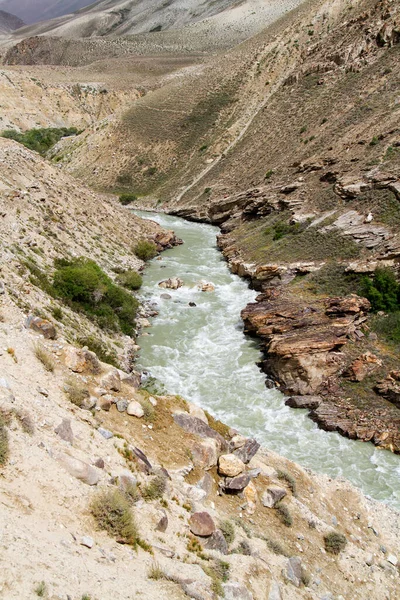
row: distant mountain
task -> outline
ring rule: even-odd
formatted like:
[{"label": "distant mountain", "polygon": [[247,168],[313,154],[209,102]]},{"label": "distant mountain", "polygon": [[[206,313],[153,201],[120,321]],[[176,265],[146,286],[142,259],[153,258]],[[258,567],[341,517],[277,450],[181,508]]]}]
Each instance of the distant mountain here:
[{"label": "distant mountain", "polygon": [[24,22],[29,24],[44,20],[62,16],[76,11],[93,3],[93,0],[0,0],[0,9],[14,14],[21,18]]},{"label": "distant mountain", "polygon": [[24,26],[26,24],[21,19],[13,14],[0,10],[0,34],[7,33],[17,29]]}]

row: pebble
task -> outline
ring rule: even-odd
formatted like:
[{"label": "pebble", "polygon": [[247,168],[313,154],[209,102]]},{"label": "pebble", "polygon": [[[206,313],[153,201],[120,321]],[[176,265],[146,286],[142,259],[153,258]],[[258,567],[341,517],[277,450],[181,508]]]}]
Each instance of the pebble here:
[{"label": "pebble", "polygon": [[387,557],[387,561],[394,566],[397,566],[398,560],[396,556],[392,554],[391,554]]},{"label": "pebble", "polygon": [[113,437],[113,433],[105,428],[100,427],[99,426],[98,431],[105,439],[110,439]]},{"label": "pebble", "polygon": [[94,540],[89,536],[83,536],[81,539],[80,545],[82,545],[90,549],[92,548],[94,544]]},{"label": "pebble", "polygon": [[46,397],[48,397],[49,396],[49,392],[44,388],[40,387],[37,387],[37,389],[38,393]]}]

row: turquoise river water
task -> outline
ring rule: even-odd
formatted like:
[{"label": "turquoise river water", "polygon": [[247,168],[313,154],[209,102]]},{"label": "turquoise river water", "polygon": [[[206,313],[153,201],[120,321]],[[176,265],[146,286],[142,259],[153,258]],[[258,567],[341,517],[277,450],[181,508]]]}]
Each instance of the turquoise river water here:
[{"label": "turquoise river water", "polygon": [[[140,216],[153,219],[166,228],[171,229],[184,240],[184,244],[162,253],[162,260],[153,259],[145,270],[142,297],[156,303],[159,315],[152,320],[152,327],[146,330],[150,335],[140,337],[140,366],[148,371],[163,384],[169,393],[176,393],[210,411],[216,416],[245,435],[256,437],[260,443],[310,469],[336,477],[345,477],[371,497],[388,503],[400,509],[400,457],[378,449],[371,444],[348,440],[338,434],[321,431],[307,416],[307,412],[285,406],[283,396],[278,390],[265,388],[265,376],[255,364],[262,358],[256,341],[244,335],[240,312],[256,295],[241,278],[231,273],[216,245],[217,228],[209,225],[189,222],[179,218],[159,213],[137,212]],[[177,290],[165,290],[158,287],[160,280],[178,276],[184,281],[184,286]],[[210,293],[199,291],[198,284],[201,280],[215,284],[215,291]],[[161,299],[161,293],[169,293],[172,299]],[[194,302],[197,307],[190,307],[188,302]]]}]

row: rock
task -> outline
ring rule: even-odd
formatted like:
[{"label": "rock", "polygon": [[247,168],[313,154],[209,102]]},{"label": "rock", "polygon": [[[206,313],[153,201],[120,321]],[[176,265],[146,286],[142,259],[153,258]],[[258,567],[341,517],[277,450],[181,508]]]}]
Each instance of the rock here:
[{"label": "rock", "polygon": [[[121,375],[121,383],[129,386],[135,389],[135,390],[139,389],[141,382],[141,374],[137,372],[133,371],[130,373]],[[140,349],[140,346],[136,348]]]},{"label": "rock", "polygon": [[98,359],[95,353],[90,351],[86,348],[79,349],[71,346],[66,348],[64,360],[66,366],[74,372],[78,373],[89,372],[95,374],[100,373],[101,369],[100,361]]},{"label": "rock", "polygon": [[197,306],[195,302],[190,302],[187,304],[191,307],[195,307]]},{"label": "rock", "polygon": [[94,546],[94,540],[89,536],[83,536],[81,539],[80,544],[90,549]]},{"label": "rock", "polygon": [[190,443],[190,449],[192,456],[193,464],[203,469],[209,469],[217,465],[218,457],[218,445],[215,439],[210,438],[199,442],[194,441]]},{"label": "rock", "polygon": [[369,554],[371,555],[368,555],[365,561],[365,562],[367,565],[368,566],[372,566],[374,563],[374,558],[373,554]]},{"label": "rock", "polygon": [[38,393],[44,396],[44,397],[48,397],[49,395],[49,394],[48,390],[39,386],[37,388]]},{"label": "rock", "polygon": [[246,437],[239,434],[236,434],[231,438],[230,443],[230,448],[232,452],[244,446],[247,440],[247,438]]},{"label": "rock", "polygon": [[242,584],[237,582],[231,582],[223,584],[224,596],[225,600],[253,600],[253,596],[251,592]]},{"label": "rock", "polygon": [[158,285],[160,287],[166,289],[173,289],[175,290],[183,286],[183,282],[184,281],[179,278],[175,277],[174,278],[170,278],[166,280],[161,281]]},{"label": "rock", "polygon": [[106,468],[105,467],[105,463],[103,459],[102,458],[98,458],[95,462],[94,465],[99,468],[102,469]]},{"label": "rock", "polygon": [[396,556],[392,554],[391,554],[387,557],[387,561],[394,566],[397,566],[398,562],[398,560]]},{"label": "rock", "polygon": [[219,456],[218,465],[218,471],[220,475],[231,477],[235,477],[241,473],[245,470],[245,466],[243,462],[233,454],[227,454]]},{"label": "rock", "polygon": [[247,439],[243,446],[234,451],[234,455],[242,461],[243,463],[248,464],[258,451],[261,445],[254,439]]},{"label": "rock", "polygon": [[266,465],[262,459],[256,456],[251,460],[248,466],[249,466],[251,470],[255,469],[259,469],[261,473],[260,474],[265,477],[269,478],[273,478],[277,476],[277,474],[276,470],[272,467],[268,465]]},{"label": "rock", "polygon": [[40,318],[33,315],[29,315],[25,322],[25,328],[33,330],[43,335],[47,339],[55,339],[57,335],[56,329],[54,325],[49,321],[45,319]]},{"label": "rock", "polygon": [[400,371],[391,371],[385,379],[381,381],[374,387],[374,391],[386,399],[391,402],[398,408],[400,408]]},{"label": "rock", "polygon": [[197,512],[192,514],[189,520],[189,524],[190,530],[193,534],[203,537],[209,537],[215,532],[216,528],[213,520],[209,513],[205,512]]},{"label": "rock", "polygon": [[126,411],[128,415],[133,416],[140,418],[144,416],[144,411],[140,403],[136,401],[131,401],[128,405]]},{"label": "rock", "polygon": [[189,413],[190,415],[198,418],[208,425],[208,420],[206,415],[203,409],[200,407],[192,403],[189,403]]},{"label": "rock", "polygon": [[146,318],[140,318],[136,320],[137,326],[141,328],[147,328],[151,327],[151,325],[150,321]]},{"label": "rock", "polygon": [[127,409],[129,404],[127,400],[122,399],[117,401],[116,405],[118,412],[125,412]]},{"label": "rock", "polygon": [[168,517],[166,513],[164,512],[163,516],[160,519],[155,529],[156,529],[156,531],[164,532],[167,530],[168,524]]},{"label": "rock", "polygon": [[258,496],[257,489],[254,483],[252,481],[245,487],[243,492],[247,503],[246,513],[250,515],[254,513],[256,509],[258,500]]},{"label": "rock", "polygon": [[73,431],[72,432],[71,421],[68,419],[63,419],[61,423],[56,427],[55,432],[59,437],[65,441],[69,442],[72,446],[74,440]]},{"label": "rock", "polygon": [[3,282],[1,280],[0,283],[0,295],[4,295],[5,293],[5,286]]},{"label": "rock", "polygon": [[295,182],[291,184],[285,186],[280,189],[280,193],[285,194],[285,195],[290,194],[297,190],[297,189],[301,187],[301,185],[299,182]]},{"label": "rock", "polygon": [[166,293],[162,293],[160,296],[160,298],[168,300],[172,298],[172,296],[171,295]]},{"label": "rock", "polygon": [[320,405],[322,401],[321,397],[317,396],[309,396],[291,396],[285,401],[285,405],[294,408],[311,409],[315,409]]},{"label": "rock", "polygon": [[288,561],[285,574],[288,580],[292,583],[297,587],[300,587],[302,580],[302,568],[301,561],[299,557],[291,557]]},{"label": "rock", "polygon": [[97,431],[106,439],[110,439],[113,437],[113,433],[105,428],[99,427]]},{"label": "rock", "polygon": [[285,489],[274,485],[270,485],[267,489],[262,496],[262,503],[264,507],[272,508],[281,500],[285,497],[287,493]]},{"label": "rock", "polygon": [[202,479],[198,482],[197,486],[201,489],[206,493],[206,497],[210,495],[213,489],[214,483],[212,476],[208,473],[205,473]]},{"label": "rock", "polygon": [[217,529],[212,534],[208,539],[204,547],[209,550],[215,550],[225,555],[228,554],[228,546],[225,538],[221,531]]},{"label": "rock", "polygon": [[359,382],[364,380],[366,376],[370,374],[377,368],[382,365],[382,361],[370,352],[366,352],[353,361],[347,370],[343,375],[352,381]]},{"label": "rock", "polygon": [[119,371],[115,368],[112,368],[107,374],[103,376],[100,382],[100,386],[104,388],[109,391],[113,391],[118,392],[121,390],[121,379]]},{"label": "rock", "polygon": [[199,285],[199,289],[203,292],[211,292],[215,291],[215,287],[212,283],[202,282]]},{"label": "rock", "polygon": [[100,408],[105,411],[107,412],[110,410],[113,403],[111,399],[110,398],[102,397],[100,400]]},{"label": "rock", "polygon": [[243,490],[250,482],[250,478],[248,474],[242,473],[242,474],[232,478],[226,478],[223,486],[225,490],[231,491],[235,492]]},{"label": "rock", "polygon": [[78,459],[66,454],[60,454],[57,459],[71,475],[90,486],[96,485],[99,481],[100,477],[97,471],[92,467],[86,463]]},{"label": "rock", "polygon": [[198,435],[203,438],[212,438],[216,440],[220,450],[225,450],[227,447],[227,442],[221,435],[200,419],[196,417],[193,417],[187,413],[183,412],[177,412],[173,414],[173,418],[176,424],[183,428],[186,432]]},{"label": "rock", "polygon": [[190,581],[182,581],[181,587],[186,596],[194,600],[214,600],[215,596],[207,583],[199,581]]},{"label": "rock", "polygon": [[271,586],[269,591],[268,600],[282,600],[282,596],[280,590],[279,584],[275,581],[272,581]]}]

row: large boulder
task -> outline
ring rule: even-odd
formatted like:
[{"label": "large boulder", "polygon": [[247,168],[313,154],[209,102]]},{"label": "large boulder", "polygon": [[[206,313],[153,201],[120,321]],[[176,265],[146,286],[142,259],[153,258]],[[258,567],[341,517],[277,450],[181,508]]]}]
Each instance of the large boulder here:
[{"label": "large boulder", "polygon": [[121,378],[118,369],[112,367],[102,378],[100,382],[100,386],[105,389],[109,391],[113,391],[118,392],[121,390]]},{"label": "large boulder", "polygon": [[270,485],[267,489],[262,496],[262,503],[264,507],[272,508],[281,500],[285,497],[287,493],[285,489],[275,485]]},{"label": "large boulder", "polygon": [[253,600],[253,595],[243,584],[236,582],[231,582],[223,584],[224,596],[225,600]]},{"label": "large boulder", "polygon": [[177,277],[173,277],[175,278],[170,278],[166,280],[161,281],[158,285],[160,288],[167,289],[173,289],[175,290],[183,286],[183,280]]},{"label": "large boulder", "polygon": [[193,464],[203,469],[209,469],[217,465],[218,457],[218,445],[216,440],[210,438],[199,441],[192,441],[189,446],[191,452]]},{"label": "large boulder", "polygon": [[226,478],[223,486],[225,491],[232,492],[238,492],[243,490],[250,482],[250,477],[247,473],[243,473],[233,478]]},{"label": "large boulder", "polygon": [[189,520],[189,527],[191,532],[195,535],[202,537],[209,537],[215,532],[216,528],[215,524],[211,516],[208,512],[202,511],[204,512],[197,512],[192,514]]},{"label": "large boulder", "polygon": [[100,481],[100,476],[97,470],[93,467],[82,461],[67,454],[60,454],[57,459],[60,464],[74,477],[78,479],[84,483],[91,486],[95,485]]},{"label": "large boulder", "polygon": [[231,477],[235,477],[241,473],[245,470],[245,466],[243,462],[239,458],[233,454],[227,454],[219,456],[218,467],[218,471],[220,475]]},{"label": "large boulder", "polygon": [[54,325],[49,321],[33,315],[29,315],[25,322],[25,326],[27,329],[31,329],[43,335],[47,339],[55,339],[57,335],[56,329]]},{"label": "large boulder", "polygon": [[128,415],[133,416],[140,418],[144,416],[144,411],[140,403],[136,401],[131,401],[128,405],[126,411]]},{"label": "large boulder", "polygon": [[234,455],[240,459],[243,463],[248,464],[258,451],[260,447],[260,445],[255,439],[249,438],[245,442],[242,446],[234,451]]},{"label": "large boulder", "polygon": [[65,356],[64,360],[67,367],[74,372],[78,373],[89,372],[95,374],[100,373],[101,369],[100,362],[94,352],[89,351],[86,347],[81,349],[70,346],[65,351]]},{"label": "large boulder", "polygon": [[173,417],[176,424],[183,428],[186,432],[198,435],[203,438],[211,438],[217,441],[219,449],[223,450],[227,448],[227,441],[216,431],[197,417],[193,417],[187,413],[183,412],[174,412]]}]

